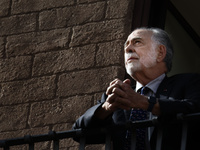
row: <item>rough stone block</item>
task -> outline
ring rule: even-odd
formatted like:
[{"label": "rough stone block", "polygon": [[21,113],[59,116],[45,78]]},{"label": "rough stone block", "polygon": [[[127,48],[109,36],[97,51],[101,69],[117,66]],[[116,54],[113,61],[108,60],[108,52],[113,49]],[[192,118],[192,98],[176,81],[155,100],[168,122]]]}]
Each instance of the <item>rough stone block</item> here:
[{"label": "rough stone block", "polygon": [[[75,141],[71,138],[67,138],[69,139],[64,139],[60,140],[60,149],[58,150],[66,150],[67,147],[70,147],[79,146],[79,143]],[[51,145],[52,149],[53,150],[53,144]],[[76,150],[78,150],[77,148]]]},{"label": "rough stone block", "polygon": [[[71,18],[70,16],[68,23],[66,24],[70,26],[72,25],[83,24],[85,23],[99,21],[103,19],[105,12],[105,2],[96,2],[98,3],[86,4],[82,5],[78,5],[74,8],[73,13]],[[67,8],[64,8],[66,9],[64,11],[63,10],[64,14]],[[94,13],[91,12],[96,12]]]},{"label": "rough stone block", "polygon": [[70,46],[75,46],[83,44],[96,43],[114,40],[119,39],[125,40],[127,38],[126,35],[127,35],[125,30],[128,30],[125,28],[126,26],[123,19],[116,19],[118,20],[113,20],[95,23],[86,24],[81,26],[75,26],[73,29],[72,42],[71,40]]},{"label": "rough stone block", "polygon": [[72,5],[74,4],[74,0],[67,0],[63,1],[53,0],[30,0],[32,1],[28,0],[13,0],[12,5],[12,9],[11,9],[12,14],[24,13],[26,12],[39,11],[44,9],[48,9],[57,7],[61,7],[65,6]]},{"label": "rough stone block", "polygon": [[79,146],[72,146],[74,147],[69,147],[68,150],[78,150],[79,148]]},{"label": "rough stone block", "polygon": [[15,57],[8,59],[1,59],[0,62],[0,81],[8,81],[12,80],[21,79],[27,78],[31,76],[31,64],[32,64],[31,60],[31,56],[21,56],[19,57]]},{"label": "rough stone block", "polygon": [[68,9],[67,8],[64,14],[63,12],[64,8],[60,9],[56,9],[44,11],[39,14],[39,29],[41,30],[57,28],[63,27],[65,26],[67,21],[72,15],[73,11],[72,12],[72,7],[67,7]]},{"label": "rough stone block", "polygon": [[36,14],[25,14],[21,15],[18,15],[4,18],[0,18],[0,23],[1,21],[0,28],[0,35],[3,36],[1,35],[6,35],[22,33],[26,32],[35,31],[36,27]]},{"label": "rough stone block", "polygon": [[88,3],[93,2],[100,1],[102,0],[77,0],[77,3]]},{"label": "rough stone block", "polygon": [[0,125],[0,132],[5,131],[16,130],[23,129],[25,128],[27,124],[27,120],[29,108],[28,104],[20,104],[22,105],[8,106],[0,107]]},{"label": "rough stone block", "polygon": [[9,105],[13,104],[22,103],[33,101],[38,101],[42,100],[51,99],[55,96],[55,87],[56,89],[55,80],[55,76],[49,76],[50,77],[31,78],[33,79],[22,81],[17,81],[11,82],[1,83],[0,96],[1,102],[0,100],[0,105]]},{"label": "rough stone block", "polygon": [[73,123],[59,123],[61,124],[57,124],[53,125],[52,130],[53,131],[60,132],[58,131],[63,131],[72,130],[72,127]]},{"label": "rough stone block", "polygon": [[24,129],[11,131],[3,132],[0,133],[0,139],[6,139],[10,138],[23,137],[25,135],[34,135],[43,134],[47,134],[49,131],[49,127],[45,126],[45,127],[34,128],[30,129]]},{"label": "rough stone block", "polygon": [[[59,9],[44,11],[40,13],[39,18],[39,27],[41,30],[45,29],[49,29],[61,27],[77,25],[95,21],[99,21],[103,19],[105,11],[105,2],[98,2],[96,3],[83,5],[79,5],[71,7],[67,7]],[[96,13],[91,13],[91,12],[95,12]]]},{"label": "rough stone block", "polygon": [[115,0],[109,0],[107,3],[106,18],[119,18],[126,17],[128,15],[129,5],[134,5],[129,3],[131,3],[130,0],[121,0],[123,1]]},{"label": "rough stone block", "polygon": [[6,0],[1,0],[0,3],[0,17],[8,15],[10,6],[10,1]]},{"label": "rough stone block", "polygon": [[[41,126],[52,124],[56,124],[66,122],[75,122],[76,119],[84,112],[89,108],[92,106],[92,96],[74,96],[76,97],[72,97],[65,99],[57,99],[49,101],[38,102],[34,103],[31,105],[31,109],[29,121],[29,125],[32,127]],[[77,110],[79,111],[74,111]]]},{"label": "rough stone block", "polygon": [[36,55],[34,60],[33,69],[33,74],[34,76],[47,74],[52,73],[57,73],[71,70],[78,69],[83,69],[88,68],[94,66],[95,60],[95,52],[96,46],[94,45],[89,45],[81,47],[73,48],[72,48],[68,50],[59,51],[39,54]]},{"label": "rough stone block", "polygon": [[92,145],[87,145],[85,148],[85,150],[104,150],[105,149],[105,145],[103,144],[93,144],[95,145],[90,144]]},{"label": "rough stone block", "polygon": [[28,145],[15,145],[17,146],[13,146],[8,150],[27,150],[28,149]]},{"label": "rough stone block", "polygon": [[97,66],[105,66],[117,64],[122,64],[120,65],[124,66],[124,58],[123,56],[124,52],[123,47],[124,49],[124,41],[113,41],[115,42],[110,42],[98,44],[99,50],[98,48],[96,59]]},{"label": "rough stone block", "polygon": [[125,72],[123,67],[107,67],[107,68],[97,69],[92,70],[88,70],[63,74],[59,77],[58,84],[58,95],[62,97],[62,96],[66,96],[80,94],[87,93],[91,93],[103,91],[106,89],[110,82],[116,78],[123,78]]},{"label": "rough stone block", "polygon": [[5,46],[4,39],[3,37],[0,37],[0,58],[4,57],[5,50]]},{"label": "rough stone block", "polygon": [[31,33],[9,36],[7,39],[8,42],[6,46],[6,51],[8,56],[28,55],[46,51],[55,50],[60,49],[58,48],[68,47],[70,33],[70,29],[56,29],[58,30],[45,31],[37,33]]}]

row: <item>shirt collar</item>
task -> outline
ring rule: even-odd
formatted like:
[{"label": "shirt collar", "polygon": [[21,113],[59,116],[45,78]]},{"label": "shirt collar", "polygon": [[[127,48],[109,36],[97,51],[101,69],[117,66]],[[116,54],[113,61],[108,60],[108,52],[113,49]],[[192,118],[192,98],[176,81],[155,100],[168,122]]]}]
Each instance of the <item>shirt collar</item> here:
[{"label": "shirt collar", "polygon": [[[152,90],[154,94],[156,93],[159,86],[162,81],[165,77],[165,74],[163,74],[161,75],[147,84],[147,85],[144,86],[147,87]],[[136,84],[136,93],[141,87],[142,89],[143,85],[137,81]]]}]

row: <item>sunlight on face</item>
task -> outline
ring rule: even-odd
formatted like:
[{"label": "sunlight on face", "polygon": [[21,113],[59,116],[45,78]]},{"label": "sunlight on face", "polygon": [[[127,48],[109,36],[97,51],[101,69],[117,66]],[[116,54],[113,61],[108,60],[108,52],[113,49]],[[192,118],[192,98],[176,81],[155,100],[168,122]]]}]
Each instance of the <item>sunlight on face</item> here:
[{"label": "sunlight on face", "polygon": [[135,72],[140,72],[150,68],[156,66],[157,62],[156,60],[157,58],[157,54],[156,49],[157,45],[151,38],[152,33],[150,31],[142,30],[136,30],[130,34],[125,44],[125,55],[124,53],[125,59],[125,66],[128,74],[130,75],[134,75]]}]

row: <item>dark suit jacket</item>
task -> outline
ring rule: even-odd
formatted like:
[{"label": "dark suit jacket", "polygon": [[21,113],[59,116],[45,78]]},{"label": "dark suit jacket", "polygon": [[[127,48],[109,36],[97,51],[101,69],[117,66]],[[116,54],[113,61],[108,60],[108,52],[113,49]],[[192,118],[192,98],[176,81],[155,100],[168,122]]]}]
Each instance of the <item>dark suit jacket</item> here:
[{"label": "dark suit jacket", "polygon": [[[176,150],[180,149],[181,133],[181,124],[167,124],[171,121],[176,117],[176,114],[181,113],[187,114],[190,113],[200,112],[200,76],[197,74],[180,74],[170,77],[166,77],[161,83],[157,91],[156,96],[158,99],[160,106],[161,114],[158,118],[163,125],[163,131],[162,150]],[[100,127],[113,124],[121,124],[127,122],[130,114],[130,111],[119,109],[116,111],[109,117],[103,121],[96,118],[94,116],[95,111],[105,102],[107,95],[103,94],[101,99],[98,104],[94,106],[85,112],[76,122],[73,126],[73,129],[82,128],[87,128]],[[199,139],[200,131],[200,121],[196,121],[189,124],[187,147],[187,150],[192,150],[199,146],[200,137]],[[120,130],[113,135],[113,140],[114,150],[122,150],[124,142],[125,132]],[[90,143],[98,143],[103,142],[103,136],[99,136],[98,138],[88,137],[87,142]],[[151,138],[151,146],[152,150],[155,150],[157,128],[155,126],[154,132]]]}]

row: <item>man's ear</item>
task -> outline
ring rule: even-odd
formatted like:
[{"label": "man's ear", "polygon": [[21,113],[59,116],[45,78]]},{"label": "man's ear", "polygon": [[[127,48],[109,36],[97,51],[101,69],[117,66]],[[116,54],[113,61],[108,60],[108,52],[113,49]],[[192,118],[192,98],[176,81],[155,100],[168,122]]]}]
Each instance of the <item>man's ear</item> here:
[{"label": "man's ear", "polygon": [[158,55],[157,56],[157,62],[162,62],[164,59],[166,55],[167,51],[165,46],[163,45],[159,45],[157,48]]}]

